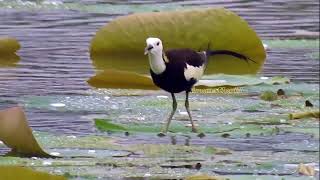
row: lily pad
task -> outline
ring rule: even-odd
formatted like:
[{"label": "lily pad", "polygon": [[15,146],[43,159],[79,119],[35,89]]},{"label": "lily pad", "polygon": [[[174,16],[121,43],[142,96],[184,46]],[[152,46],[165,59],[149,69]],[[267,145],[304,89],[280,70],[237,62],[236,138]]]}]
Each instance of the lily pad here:
[{"label": "lily pad", "polygon": [[[112,88],[119,89],[117,88],[130,89],[142,89],[155,90],[160,89],[154,85],[150,76],[128,71],[123,71],[111,69],[107,69],[102,72],[92,77],[87,81],[91,86],[99,88]],[[203,76],[201,80],[196,84],[194,88],[198,93],[205,93],[195,89],[204,89],[220,87],[230,87],[251,86],[264,84],[271,85],[287,84],[290,83],[290,79],[286,77],[281,76],[277,76],[264,78],[252,75],[234,75],[220,74],[211,75]],[[229,89],[230,93],[232,91],[237,91],[236,89]],[[219,93],[219,90],[215,91]]]},{"label": "lily pad", "polygon": [[20,48],[20,44],[19,43],[16,39],[9,37],[0,37],[0,56],[8,54],[13,54],[17,52]]},{"label": "lily pad", "polygon": [[205,50],[210,42],[211,49],[217,50],[221,49],[234,51],[245,55],[257,63],[250,62],[246,63],[236,58],[224,55],[212,57],[206,72],[208,74],[216,73],[239,74],[253,74],[258,72],[263,64],[266,56],[262,43],[256,33],[250,27],[248,23],[232,12],[222,8],[216,9],[203,9],[169,12],[139,13],[118,18],[100,29],[91,42],[90,53],[94,65],[99,69],[115,68],[124,71],[131,71],[143,74],[148,74],[149,70],[147,57],[143,55],[143,51],[145,44],[145,39],[151,36],[158,37],[162,40],[166,49],[187,47],[196,50]]},{"label": "lily pad", "polygon": [[28,124],[22,108],[18,107],[7,109],[0,111],[0,140],[4,142],[4,144],[13,149],[9,154],[11,155],[28,156],[49,157],[53,157],[45,152],[39,145],[34,137],[30,128]]},{"label": "lily pad", "polygon": [[99,119],[95,119],[95,125],[98,129],[103,131],[108,130],[124,131],[127,129],[119,125],[115,124],[112,123],[106,120]]},{"label": "lily pad", "polygon": [[49,180],[66,180],[66,178],[62,176],[55,175],[51,175],[47,173],[43,172],[38,172],[33,170],[29,168],[14,166],[0,166],[0,179],[12,180],[15,179],[23,179],[42,180],[44,179]]},{"label": "lily pad", "polygon": [[0,67],[16,67],[18,62],[20,61],[20,57],[18,55],[14,54],[10,54],[2,55],[0,53]]},{"label": "lily pad", "polygon": [[108,69],[90,78],[87,82],[92,86],[99,88],[114,88],[133,89],[152,89],[150,90],[158,89],[153,83],[150,77],[132,72]]},{"label": "lily pad", "polygon": [[16,53],[20,48],[20,44],[19,43],[16,39],[9,37],[0,37],[0,67],[7,67],[16,66],[16,63],[19,62],[20,58]]}]

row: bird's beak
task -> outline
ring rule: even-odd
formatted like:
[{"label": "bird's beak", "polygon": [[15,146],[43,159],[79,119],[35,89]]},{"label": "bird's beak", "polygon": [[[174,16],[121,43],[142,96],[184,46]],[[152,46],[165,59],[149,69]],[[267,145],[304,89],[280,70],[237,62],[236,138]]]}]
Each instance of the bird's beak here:
[{"label": "bird's beak", "polygon": [[145,48],[144,55],[147,55],[148,53],[153,47],[152,45],[149,45]]}]

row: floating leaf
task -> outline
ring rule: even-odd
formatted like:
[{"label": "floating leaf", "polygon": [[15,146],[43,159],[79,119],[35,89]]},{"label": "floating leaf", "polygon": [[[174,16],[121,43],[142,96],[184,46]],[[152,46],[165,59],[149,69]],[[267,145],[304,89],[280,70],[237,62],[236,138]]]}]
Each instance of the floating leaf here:
[{"label": "floating leaf", "polygon": [[92,77],[88,80],[88,83],[92,86],[100,88],[114,88],[133,89],[158,89],[153,83],[150,77],[132,72],[108,69]]},{"label": "floating leaf", "polygon": [[119,125],[112,123],[109,121],[101,119],[95,119],[95,125],[99,130],[104,131],[124,131],[127,129]]},{"label": "floating leaf", "polygon": [[[91,86],[99,88],[113,88],[136,89],[144,89],[155,90],[160,89],[155,86],[150,76],[128,71],[123,71],[111,69],[107,69],[102,72],[92,77],[87,81]],[[287,79],[289,78],[276,76],[271,78],[266,79],[262,79],[258,77],[250,75],[237,75],[215,74],[217,75],[204,76],[202,80],[201,80],[195,85],[195,89],[205,89],[219,87],[230,87],[249,86],[263,84],[267,84],[271,85],[276,83],[277,84],[285,84],[291,80]]]},{"label": "floating leaf", "polygon": [[16,66],[16,64],[20,59],[20,57],[14,53],[18,50],[20,49],[20,45],[16,39],[8,37],[2,38],[0,36],[0,67],[7,67]]},{"label": "floating leaf", "polygon": [[216,176],[211,176],[204,174],[198,174],[200,175],[196,175],[188,176],[184,179],[189,180],[226,180],[229,178],[225,178]]},{"label": "floating leaf", "polygon": [[209,63],[206,72],[208,74],[216,73],[239,74],[253,74],[258,72],[263,64],[266,56],[262,43],[256,33],[250,27],[248,23],[232,12],[222,8],[223,9],[205,9],[181,11],[169,12],[139,13],[121,17],[111,22],[99,30],[91,42],[90,52],[93,63],[98,69],[114,68],[126,71],[132,71],[138,73],[149,74],[149,67],[147,57],[143,55],[143,50],[145,46],[145,39],[151,36],[162,39],[165,49],[178,48],[190,48],[196,50],[200,49],[205,50],[210,42],[211,49],[217,50],[221,49],[234,51],[245,55],[258,63],[249,62],[247,63],[236,58],[224,55],[212,57],[213,61]]},{"label": "floating leaf", "polygon": [[38,172],[33,170],[29,168],[14,166],[0,166],[0,179],[11,180],[25,179],[40,180],[66,180],[66,178],[62,176],[55,175],[51,175],[47,173],[43,172]]},{"label": "floating leaf", "polygon": [[195,85],[195,87],[201,89],[201,88],[216,87],[226,87],[230,86],[233,87],[246,86],[250,86],[262,84],[267,84],[271,85],[276,84],[286,84],[290,82],[288,78],[280,76],[275,76],[271,78],[264,79],[253,75],[236,75],[218,74],[214,74],[216,75],[204,76],[203,76],[201,80]]},{"label": "floating leaf", "polygon": [[305,112],[291,113],[289,115],[289,119],[291,120],[296,119],[300,119],[310,117],[318,118],[320,117],[320,113],[319,110],[317,111],[309,111]]},{"label": "floating leaf", "polygon": [[22,108],[20,107],[15,107],[0,111],[0,140],[4,142],[4,144],[11,148],[13,150],[8,154],[13,155],[29,156],[46,157],[52,157],[52,156],[43,151],[37,142],[32,133],[32,131],[29,126]]},{"label": "floating leaf", "polygon": [[16,51],[20,49],[20,45],[18,41],[16,39],[9,37],[0,37],[0,56],[3,55],[8,54],[12,54],[16,53]]},{"label": "floating leaf", "polygon": [[298,168],[298,172],[301,174],[309,176],[314,176],[315,174],[315,170],[313,166],[307,165],[300,163],[302,164],[299,164]]},{"label": "floating leaf", "polygon": [[0,53],[0,67],[16,67],[18,62],[19,62],[20,58],[18,55],[14,54],[10,54],[2,55]]}]

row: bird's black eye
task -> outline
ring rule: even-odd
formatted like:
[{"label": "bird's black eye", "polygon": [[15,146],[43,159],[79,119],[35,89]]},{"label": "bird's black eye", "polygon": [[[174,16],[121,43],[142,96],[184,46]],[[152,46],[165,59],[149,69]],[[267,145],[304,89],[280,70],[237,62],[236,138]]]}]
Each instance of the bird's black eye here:
[{"label": "bird's black eye", "polygon": [[155,45],[159,46],[160,42],[156,42],[158,43]]}]

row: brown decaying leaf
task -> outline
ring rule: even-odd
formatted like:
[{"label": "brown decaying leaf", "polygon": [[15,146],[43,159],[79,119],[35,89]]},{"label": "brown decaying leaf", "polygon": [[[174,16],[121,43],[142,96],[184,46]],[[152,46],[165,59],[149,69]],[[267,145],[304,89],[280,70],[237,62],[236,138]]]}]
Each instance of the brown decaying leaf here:
[{"label": "brown decaying leaf", "polygon": [[320,112],[318,111],[309,111],[305,112],[291,113],[289,115],[289,119],[291,120],[296,119],[300,119],[310,117],[319,118],[320,116]]},{"label": "brown decaying leaf", "polygon": [[26,117],[22,108],[20,107],[15,107],[7,109],[0,111],[0,139],[4,144],[12,149],[9,155],[14,155],[30,157],[34,156],[37,157],[55,157],[50,155],[43,150],[42,149],[37,142],[32,133],[32,131],[28,124]]},{"label": "brown decaying leaf", "polygon": [[315,174],[315,170],[313,166],[309,165],[307,165],[300,163],[298,167],[298,170],[299,174],[305,175],[308,176],[314,176]]}]

